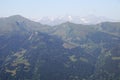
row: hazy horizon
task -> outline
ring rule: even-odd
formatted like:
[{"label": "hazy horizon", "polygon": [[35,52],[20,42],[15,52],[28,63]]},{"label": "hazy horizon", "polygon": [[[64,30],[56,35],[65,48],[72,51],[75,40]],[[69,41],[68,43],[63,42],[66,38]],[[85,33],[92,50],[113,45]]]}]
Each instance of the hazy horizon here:
[{"label": "hazy horizon", "polygon": [[47,16],[62,16],[66,15],[79,16],[84,17],[82,16],[94,15],[99,17],[100,16],[101,16],[116,20],[120,20],[120,14],[119,16],[120,12],[120,1],[118,0],[90,0],[92,1],[88,0],[62,0],[58,1],[54,0],[43,0],[45,1],[39,0],[18,0],[20,1],[14,0],[3,0],[2,2],[1,0],[0,6],[1,14],[0,12],[0,17],[5,17],[18,14],[23,16],[26,17],[33,18],[37,18]]}]

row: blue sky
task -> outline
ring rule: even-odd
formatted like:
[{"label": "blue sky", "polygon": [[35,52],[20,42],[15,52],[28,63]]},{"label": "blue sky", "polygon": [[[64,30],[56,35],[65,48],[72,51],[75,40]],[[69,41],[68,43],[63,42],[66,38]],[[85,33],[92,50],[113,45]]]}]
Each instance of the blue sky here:
[{"label": "blue sky", "polygon": [[19,14],[26,17],[34,17],[38,18],[36,17],[47,16],[55,16],[66,15],[81,16],[94,15],[99,16],[103,16],[114,19],[119,19],[120,21],[120,0],[0,0],[0,17],[8,16],[13,15]]}]

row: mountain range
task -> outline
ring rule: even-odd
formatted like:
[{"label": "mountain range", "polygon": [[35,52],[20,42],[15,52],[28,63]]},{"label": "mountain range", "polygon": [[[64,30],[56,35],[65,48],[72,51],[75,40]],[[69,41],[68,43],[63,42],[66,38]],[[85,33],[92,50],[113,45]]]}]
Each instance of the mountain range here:
[{"label": "mountain range", "polygon": [[58,25],[51,26],[32,21],[19,15],[16,15],[4,18],[0,18],[0,80],[119,80],[120,78],[120,26],[120,22],[104,22],[96,24],[79,24],[73,23],[69,21],[62,23]]},{"label": "mountain range", "polygon": [[64,16],[51,16],[41,17],[37,19],[31,19],[31,20],[39,22],[43,24],[51,25],[52,26],[60,24],[68,21],[72,23],[81,24],[97,24],[102,22],[111,21],[109,22],[114,21],[114,22],[118,20],[115,20],[100,16],[101,17],[98,17],[93,15],[83,16],[85,17],[76,16],[66,15]]}]

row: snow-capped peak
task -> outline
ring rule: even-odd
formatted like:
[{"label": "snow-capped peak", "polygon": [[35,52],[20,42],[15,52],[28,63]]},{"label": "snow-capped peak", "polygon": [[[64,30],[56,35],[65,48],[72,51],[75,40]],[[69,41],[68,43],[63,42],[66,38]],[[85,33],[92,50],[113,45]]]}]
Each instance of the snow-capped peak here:
[{"label": "snow-capped peak", "polygon": [[114,21],[114,20],[106,18],[107,17],[97,17],[93,15],[91,15],[83,17],[77,16],[72,16],[69,15],[65,16],[52,16],[42,17],[38,19],[32,19],[35,21],[39,22],[43,24],[51,25],[55,25],[63,23],[68,21],[73,23],[82,24],[95,24],[106,21]]}]

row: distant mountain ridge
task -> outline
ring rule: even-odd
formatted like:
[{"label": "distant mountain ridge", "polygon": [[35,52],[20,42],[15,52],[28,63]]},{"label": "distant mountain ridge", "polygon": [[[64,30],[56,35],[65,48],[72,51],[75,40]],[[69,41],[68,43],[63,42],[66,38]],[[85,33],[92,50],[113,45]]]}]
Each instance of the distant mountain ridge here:
[{"label": "distant mountain ridge", "polygon": [[39,19],[33,19],[31,20],[39,22],[43,24],[51,25],[54,26],[52,25],[57,25],[68,21],[72,23],[81,24],[97,24],[102,22],[111,21],[115,21],[117,20],[113,20],[105,17],[99,17],[92,15],[84,16],[86,17],[74,16],[67,15],[65,16],[52,16],[42,17]]},{"label": "distant mountain ridge", "polygon": [[0,18],[0,33],[15,32],[15,31],[18,32],[27,31],[25,32],[37,31],[35,32],[39,31],[45,33],[47,33],[51,35],[56,35],[60,37],[64,40],[70,42],[72,41],[73,42],[77,40],[79,41],[81,36],[83,36],[84,38],[85,34],[90,34],[86,32],[92,32],[92,33],[97,31],[101,31],[112,34],[113,35],[119,36],[120,32],[120,26],[119,28],[120,22],[104,22],[97,24],[85,25],[87,24],[78,24],[72,23],[68,21],[64,23],[62,23],[59,25],[52,26],[46,25],[40,24],[42,23],[32,21],[19,15],[15,15],[13,16],[12,16],[4,18]]}]

